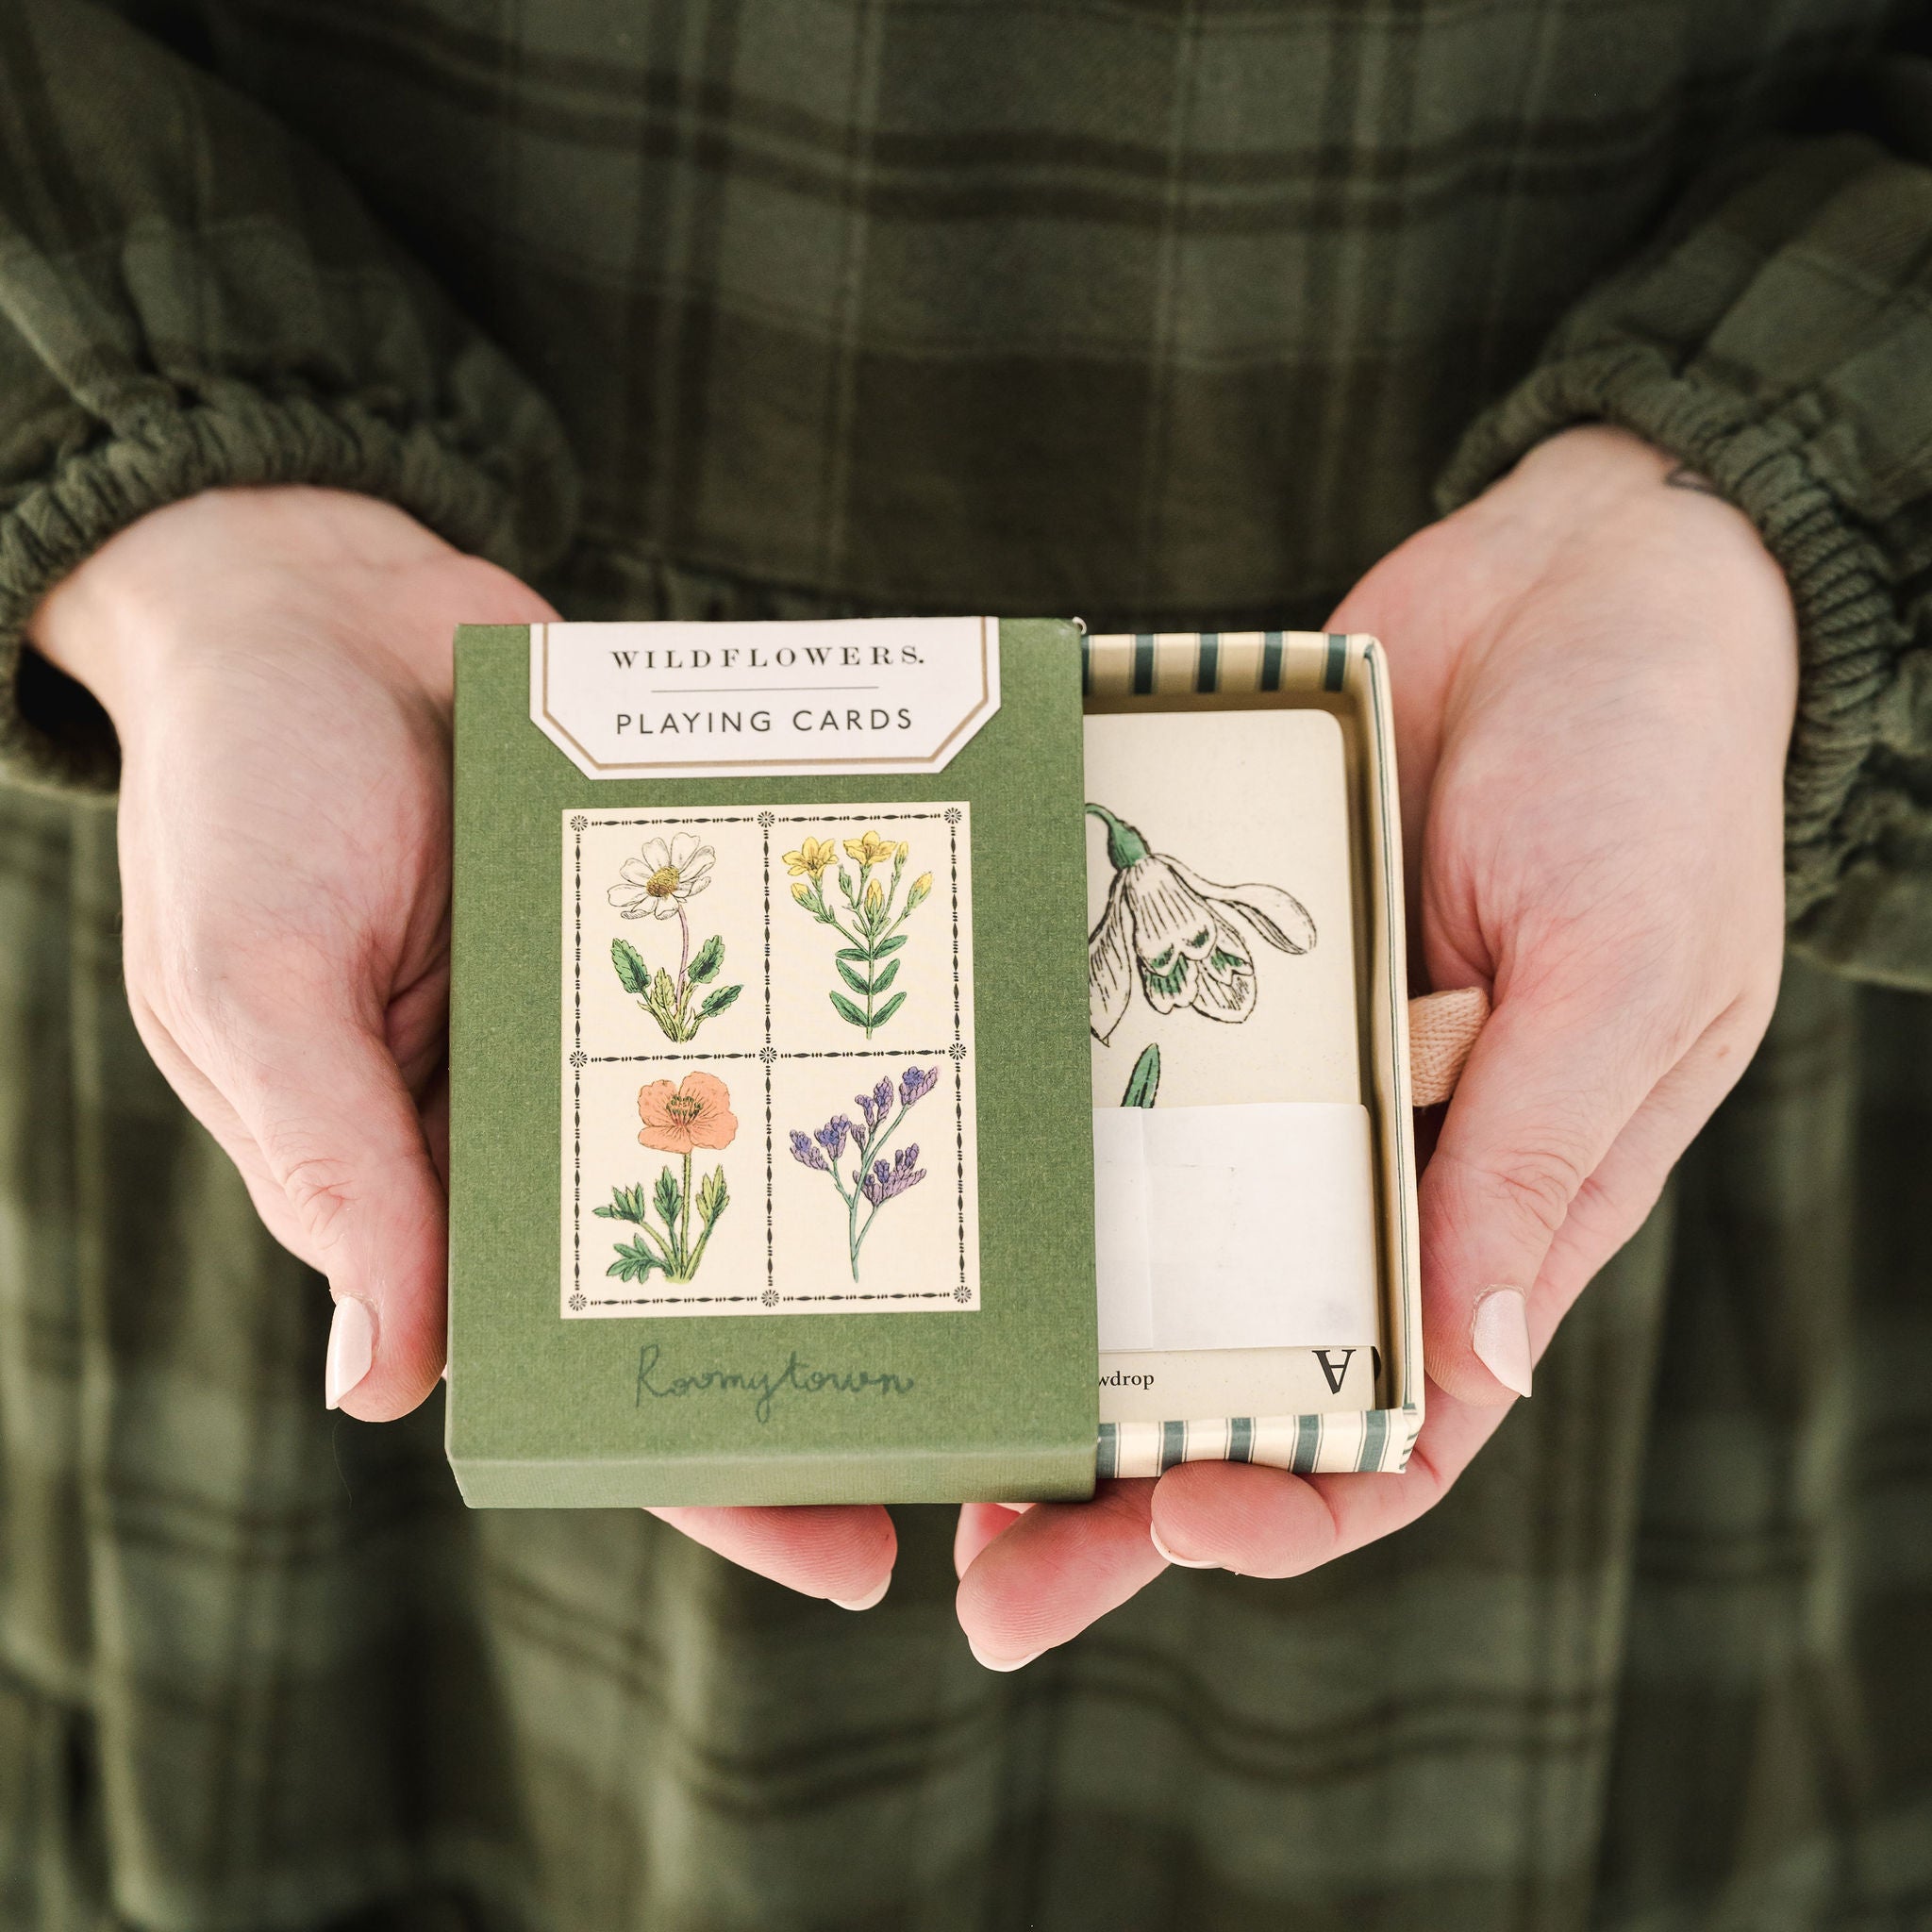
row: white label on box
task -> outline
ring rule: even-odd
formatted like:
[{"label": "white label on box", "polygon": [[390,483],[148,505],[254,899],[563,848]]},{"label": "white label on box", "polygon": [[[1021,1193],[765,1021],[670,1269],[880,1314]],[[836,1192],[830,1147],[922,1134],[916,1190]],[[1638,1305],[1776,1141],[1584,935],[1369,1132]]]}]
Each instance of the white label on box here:
[{"label": "white label on box", "polygon": [[783,623],[541,623],[530,626],[530,714],[532,722],[590,778],[641,778],[871,774],[941,771],[999,708],[998,625],[991,618],[827,620]]},{"label": "white label on box", "polygon": [[1372,1346],[1376,1340],[1374,1228],[1369,1114],[1359,1104],[1274,1102],[1208,1107],[1097,1108],[1093,1111],[1100,1352]]}]

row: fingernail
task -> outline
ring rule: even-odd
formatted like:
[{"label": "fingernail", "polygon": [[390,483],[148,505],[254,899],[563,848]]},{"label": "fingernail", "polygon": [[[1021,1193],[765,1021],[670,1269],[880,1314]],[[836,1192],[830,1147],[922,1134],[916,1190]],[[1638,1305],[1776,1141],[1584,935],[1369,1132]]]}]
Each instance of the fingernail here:
[{"label": "fingernail", "polygon": [[1521,1290],[1507,1285],[1484,1289],[1477,1297],[1472,1329],[1472,1349],[1498,1382],[1520,1396],[1531,1395],[1531,1358],[1524,1295]]},{"label": "fingernail", "polygon": [[852,1599],[829,1598],[830,1602],[842,1609],[856,1612],[867,1610],[876,1606],[887,1594],[892,1579],[892,1573],[889,1571],[873,1591],[861,1597]]},{"label": "fingernail", "polygon": [[991,1657],[982,1653],[969,1639],[969,1647],[976,1661],[990,1671],[1003,1674],[1015,1672],[1024,1668],[1044,1654],[1042,1649],[1015,1659],[1004,1660]]},{"label": "fingernail", "polygon": [[325,1358],[325,1407],[331,1410],[338,1408],[342,1398],[365,1378],[373,1363],[374,1317],[368,1304],[346,1294],[336,1301]]},{"label": "fingernail", "polygon": [[1222,1568],[1220,1564],[1210,1561],[1184,1557],[1171,1551],[1163,1542],[1157,1529],[1150,1523],[1149,1531],[1151,1541],[1158,1553],[1165,1562],[1174,1566],[1196,1570],[1212,1570]]}]

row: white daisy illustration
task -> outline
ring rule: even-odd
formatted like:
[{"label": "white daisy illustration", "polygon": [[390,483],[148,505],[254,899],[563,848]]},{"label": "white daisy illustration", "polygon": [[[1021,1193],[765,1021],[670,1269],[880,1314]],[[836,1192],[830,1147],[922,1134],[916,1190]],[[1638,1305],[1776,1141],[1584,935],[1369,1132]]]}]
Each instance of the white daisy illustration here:
[{"label": "white daisy illustration", "polygon": [[677,833],[668,841],[661,837],[645,841],[639,858],[626,860],[620,869],[621,883],[608,889],[608,899],[625,919],[655,918],[662,921],[678,915],[683,903],[707,888],[715,855],[712,847],[685,833]]}]

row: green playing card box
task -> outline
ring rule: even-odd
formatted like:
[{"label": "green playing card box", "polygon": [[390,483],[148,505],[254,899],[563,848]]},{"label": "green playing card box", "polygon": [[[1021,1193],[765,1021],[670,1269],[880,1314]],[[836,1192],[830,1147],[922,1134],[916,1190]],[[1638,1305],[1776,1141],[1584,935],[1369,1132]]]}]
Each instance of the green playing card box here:
[{"label": "green playing card box", "polygon": [[471,1505],[547,1507],[1083,1497],[1095,1481],[1096,1334],[1079,631],[1064,623],[879,619],[838,624],[466,626],[457,638],[448,1454]]}]

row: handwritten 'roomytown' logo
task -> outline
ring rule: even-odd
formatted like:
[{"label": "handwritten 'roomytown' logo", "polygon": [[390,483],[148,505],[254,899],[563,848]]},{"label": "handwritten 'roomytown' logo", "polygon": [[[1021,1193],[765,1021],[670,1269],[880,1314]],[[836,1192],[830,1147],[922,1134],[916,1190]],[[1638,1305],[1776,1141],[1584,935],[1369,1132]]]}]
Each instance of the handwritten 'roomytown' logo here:
[{"label": "handwritten 'roomytown' logo", "polygon": [[715,1366],[678,1374],[661,1373],[662,1345],[652,1341],[640,1347],[633,1406],[641,1408],[647,1401],[688,1399],[710,1394],[743,1395],[751,1398],[754,1415],[760,1424],[770,1422],[774,1400],[785,1391],[803,1395],[832,1394],[894,1396],[912,1392],[916,1380],[887,1372],[846,1367],[814,1368],[794,1350],[779,1370],[745,1371]]}]

